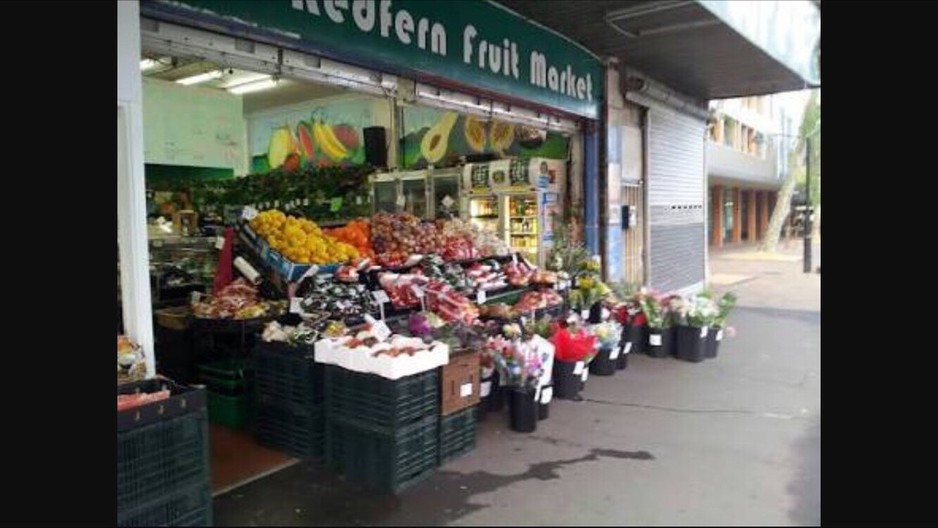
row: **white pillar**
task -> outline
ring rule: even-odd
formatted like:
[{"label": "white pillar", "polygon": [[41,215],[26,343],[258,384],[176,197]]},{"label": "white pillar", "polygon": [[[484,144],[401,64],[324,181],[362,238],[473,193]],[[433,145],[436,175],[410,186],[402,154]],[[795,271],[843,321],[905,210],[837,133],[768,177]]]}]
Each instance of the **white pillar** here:
[{"label": "white pillar", "polygon": [[155,363],[153,343],[152,312],[149,269],[143,148],[142,85],[140,69],[140,14],[138,1],[121,1],[117,3],[118,19],[118,60],[117,67],[118,89],[118,125],[117,182],[118,240],[121,276],[123,319],[125,333],[135,342],[140,344],[145,354],[148,378],[155,376]]}]

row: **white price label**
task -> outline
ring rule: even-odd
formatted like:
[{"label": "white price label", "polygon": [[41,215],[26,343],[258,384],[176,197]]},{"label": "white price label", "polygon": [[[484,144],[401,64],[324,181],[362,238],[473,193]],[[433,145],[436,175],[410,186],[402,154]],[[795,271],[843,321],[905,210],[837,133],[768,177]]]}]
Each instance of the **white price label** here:
[{"label": "white price label", "polygon": [[512,256],[512,262],[515,264],[519,263],[518,262],[517,253],[513,253]]},{"label": "white price label", "polygon": [[371,333],[380,341],[385,341],[392,333],[384,321],[379,321],[372,324],[371,329]]},{"label": "white price label", "polygon": [[582,310],[580,315],[583,320],[588,320],[590,316],[590,310]]},{"label": "white price label", "polygon": [[601,318],[603,321],[607,321],[610,317],[611,313],[607,308],[603,307],[601,313]]},{"label": "white price label", "polygon": [[716,337],[716,341],[721,341],[723,337],[723,331],[722,329],[718,331]]},{"label": "white price label", "polygon": [[487,301],[487,296],[485,291],[480,289],[477,293],[477,298],[476,300],[477,304],[483,304]]},{"label": "white price label", "polygon": [[471,396],[473,392],[473,383],[465,383],[460,386],[460,397],[463,398]]},{"label": "white price label", "polygon": [[700,332],[700,336],[701,338],[705,338],[707,337],[708,329],[707,327],[702,327]]},{"label": "white price label", "polygon": [[216,238],[215,247],[216,249],[221,250],[224,248],[225,238],[222,236],[217,236]]},{"label": "white price label", "polygon": [[386,291],[381,289],[371,292],[373,297],[377,303],[382,304],[390,302],[390,299]]},{"label": "white price label", "polygon": [[442,204],[447,208],[449,208],[456,202],[448,195],[446,195],[442,200]]},{"label": "white price label", "polygon": [[583,361],[577,361],[574,367],[573,374],[575,375],[579,375],[583,372],[584,368],[585,365]]},{"label": "white price label", "polygon": [[243,218],[249,221],[253,219],[253,218],[257,216],[258,212],[256,208],[252,206],[247,206],[242,209],[242,218]]},{"label": "white price label", "polygon": [[402,194],[397,196],[396,203],[399,207],[404,207],[406,204],[406,197]]},{"label": "white price label", "polygon": [[581,380],[584,382],[586,382],[588,378],[589,372],[589,370],[588,369],[584,369],[581,376]]},{"label": "white price label", "polygon": [[289,309],[290,313],[299,314],[303,313],[301,303],[304,298],[298,297],[292,297],[290,300],[290,307]]},{"label": "white price label", "polygon": [[412,285],[411,287],[413,292],[415,296],[422,299],[425,295],[424,291],[421,288],[416,285]]},{"label": "white price label", "polygon": [[303,206],[308,206],[309,204],[309,200],[308,198],[304,198],[303,201]]},{"label": "white price label", "polygon": [[632,343],[630,341],[625,343],[625,346],[623,350],[623,354],[627,354],[630,353],[632,347]]},{"label": "white price label", "polygon": [[662,344],[662,336],[659,334],[650,334],[649,337],[649,341],[650,345],[655,346],[661,346]]},{"label": "white price label", "polygon": [[541,392],[540,399],[540,404],[549,404],[552,399],[553,388],[549,386],[544,388]]},{"label": "white price label", "polygon": [[490,381],[480,382],[480,397],[484,398],[490,395],[492,382]]},{"label": "white price label", "polygon": [[617,359],[620,354],[620,349],[617,347],[613,347],[610,352],[610,360],[613,360]]},{"label": "white price label", "polygon": [[274,203],[274,208],[278,208],[280,207],[280,203],[279,200],[275,200]]}]

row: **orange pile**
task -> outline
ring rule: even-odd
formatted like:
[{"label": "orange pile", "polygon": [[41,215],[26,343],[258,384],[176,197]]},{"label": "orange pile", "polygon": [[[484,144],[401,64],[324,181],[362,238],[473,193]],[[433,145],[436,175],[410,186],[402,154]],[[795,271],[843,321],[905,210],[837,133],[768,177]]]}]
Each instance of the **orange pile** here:
[{"label": "orange pile", "polygon": [[326,230],[326,234],[333,237],[338,240],[351,245],[357,249],[361,256],[374,257],[374,251],[371,242],[371,230],[370,223],[364,219],[358,219],[350,222],[345,226],[337,228]]}]

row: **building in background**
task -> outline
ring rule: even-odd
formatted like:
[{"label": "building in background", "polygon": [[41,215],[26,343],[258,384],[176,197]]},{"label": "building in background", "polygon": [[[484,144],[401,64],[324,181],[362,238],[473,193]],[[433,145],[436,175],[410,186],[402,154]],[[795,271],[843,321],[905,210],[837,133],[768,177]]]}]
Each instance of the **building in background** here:
[{"label": "building in background", "polygon": [[711,247],[756,243],[763,239],[781,187],[790,170],[790,155],[796,144],[797,131],[804,105],[804,92],[721,100],[710,102],[711,117],[708,128],[707,159],[708,199],[709,204],[708,239]]}]

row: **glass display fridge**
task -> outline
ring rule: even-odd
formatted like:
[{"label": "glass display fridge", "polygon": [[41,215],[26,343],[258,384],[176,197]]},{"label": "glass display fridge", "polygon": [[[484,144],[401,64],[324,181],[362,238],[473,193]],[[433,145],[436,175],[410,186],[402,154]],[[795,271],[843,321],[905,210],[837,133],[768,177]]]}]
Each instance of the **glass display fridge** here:
[{"label": "glass display fridge", "polygon": [[500,210],[498,196],[490,185],[489,180],[489,163],[466,164],[463,169],[463,180],[461,198],[462,205],[461,210],[463,219],[482,230],[496,234],[500,233]]},{"label": "glass display fridge", "polygon": [[375,212],[382,211],[391,213],[404,212],[409,212],[420,218],[429,218],[430,212],[430,190],[427,171],[410,171],[393,173],[376,174],[371,177],[374,208]]},{"label": "glass display fridge", "polygon": [[513,252],[519,252],[532,263],[539,263],[540,234],[541,234],[538,210],[539,197],[537,192],[531,193],[516,193],[500,195],[503,222],[502,223],[502,233],[504,239]]},{"label": "glass display fridge", "polygon": [[444,169],[438,170],[434,169],[431,173],[430,181],[432,185],[431,193],[433,197],[429,213],[432,218],[459,218],[461,213],[462,205],[460,201],[462,173],[460,168],[454,169]]}]

